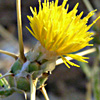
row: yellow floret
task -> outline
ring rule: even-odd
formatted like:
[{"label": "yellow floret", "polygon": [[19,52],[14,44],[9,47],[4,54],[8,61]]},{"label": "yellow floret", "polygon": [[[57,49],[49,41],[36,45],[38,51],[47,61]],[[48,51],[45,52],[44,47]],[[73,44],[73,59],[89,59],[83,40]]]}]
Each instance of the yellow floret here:
[{"label": "yellow floret", "polygon": [[34,11],[31,6],[30,8],[33,15],[33,17],[31,16],[27,16],[30,22],[31,30],[27,27],[27,28],[30,32],[41,44],[46,50],[55,52],[56,54],[62,58],[65,64],[69,67],[68,63],[69,64],[73,66],[79,67],[79,65],[77,65],[69,61],[62,56],[68,56],[74,59],[79,61],[86,62],[88,62],[83,59],[89,59],[86,57],[84,57],[73,54],[70,53],[72,53],[84,48],[84,47],[88,46],[92,46],[94,44],[89,44],[89,40],[90,42],[93,38],[92,35],[94,34],[90,32],[87,31],[93,26],[93,25],[100,17],[97,18],[92,24],[88,25],[87,24],[89,18],[94,15],[94,14],[96,10],[90,12],[87,16],[82,19],[81,18],[83,14],[83,12],[82,12],[78,15],[76,15],[77,11],[78,11],[77,8],[79,4],[78,2],[73,9],[69,12],[68,11],[69,4],[65,9],[65,6],[67,2],[67,0],[64,0],[62,4],[63,5],[58,6],[58,0],[55,0],[55,4],[54,1],[50,2],[48,1],[50,0],[44,0],[44,3],[42,3],[43,7],[43,9],[41,5],[41,0],[39,0],[39,12],[37,13],[36,7],[34,7]]}]

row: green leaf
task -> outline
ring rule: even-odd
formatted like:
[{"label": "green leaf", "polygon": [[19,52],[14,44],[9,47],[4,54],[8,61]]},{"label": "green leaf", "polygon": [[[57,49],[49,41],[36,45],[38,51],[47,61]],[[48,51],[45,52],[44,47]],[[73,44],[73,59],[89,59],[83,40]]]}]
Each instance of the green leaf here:
[{"label": "green leaf", "polygon": [[11,73],[14,73],[15,75],[20,72],[21,69],[23,64],[19,58],[13,65],[11,68]]},{"label": "green leaf", "polygon": [[44,63],[40,66],[41,70],[43,70],[45,72],[51,71],[50,72],[54,70],[56,65],[56,61],[48,61]]},{"label": "green leaf", "polygon": [[30,91],[30,83],[28,79],[24,77],[21,77],[17,79],[17,88],[25,91],[28,92]]},{"label": "green leaf", "polygon": [[[1,78],[3,79],[0,79],[0,86],[5,88],[6,89],[10,88],[10,86],[8,82],[5,78]],[[0,78],[2,76],[1,72],[0,74]]]},{"label": "green leaf", "polygon": [[[0,79],[0,86],[3,87],[4,85],[4,83],[2,79]],[[0,74],[0,78],[2,76],[1,72]]]},{"label": "green leaf", "polygon": [[39,64],[36,62],[31,62],[28,66],[28,72],[30,73],[36,71],[40,70],[39,69]]},{"label": "green leaf", "polygon": [[13,88],[9,88],[11,89],[4,89],[0,90],[0,96],[4,96],[2,97],[7,96],[5,97],[12,95],[15,91],[15,89]]},{"label": "green leaf", "polygon": [[8,79],[8,81],[11,87],[14,87],[15,85],[15,81],[14,76],[9,76]]}]

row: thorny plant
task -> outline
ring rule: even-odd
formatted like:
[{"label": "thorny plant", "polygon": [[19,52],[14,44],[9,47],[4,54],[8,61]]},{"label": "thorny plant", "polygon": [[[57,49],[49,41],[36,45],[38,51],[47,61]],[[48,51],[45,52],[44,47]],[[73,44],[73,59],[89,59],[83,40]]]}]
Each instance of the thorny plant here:
[{"label": "thorny plant", "polygon": [[[83,14],[83,12],[82,12],[78,15],[76,15],[77,12],[78,2],[75,6],[72,11],[68,12],[68,9],[69,5],[67,5],[66,9],[65,7],[67,0],[63,1],[62,5],[58,6],[58,0],[53,1],[51,2],[44,0],[44,4],[43,2],[41,7],[41,0],[39,0],[39,10],[38,14],[35,6],[34,10],[30,7],[33,17],[31,16],[27,16],[30,22],[31,30],[27,27],[27,28],[30,32],[39,42],[35,45],[34,50],[30,50],[28,53],[24,54],[23,39],[22,35],[21,14],[21,2],[20,0],[16,0],[17,16],[18,29],[19,47],[19,57],[15,54],[6,51],[0,50],[0,53],[3,53],[13,57],[16,61],[15,62],[11,67],[10,71],[4,75],[1,74],[0,80],[0,84],[3,88],[0,92],[1,97],[5,96],[9,96],[15,92],[24,93],[25,95],[25,99],[27,100],[27,96],[26,93],[30,91],[30,98],[31,100],[35,100],[36,98],[36,89],[39,89],[43,94],[46,100],[50,100],[45,89],[45,82],[47,81],[48,77],[52,72],[55,68],[56,65],[59,64],[59,60],[57,60],[59,56],[60,56],[62,60],[66,65],[69,69],[71,64],[73,66],[79,67],[79,65],[72,63],[74,62],[69,62],[71,58],[82,62],[87,62],[87,61],[83,59],[88,59],[88,57],[82,57],[82,55],[93,52],[96,50],[94,48],[90,50],[93,50],[91,51],[83,51],[82,53],[74,54],[70,54],[77,51],[87,46],[91,46],[93,45],[88,42],[93,39],[92,35],[94,34],[88,31],[92,26],[100,17],[97,18],[93,23],[88,26],[86,25],[88,21],[89,18],[94,15],[95,10],[90,12],[87,16],[82,19],[81,18]],[[8,75],[8,81],[4,78]],[[64,56],[72,57],[70,58],[69,59],[69,60]]]}]

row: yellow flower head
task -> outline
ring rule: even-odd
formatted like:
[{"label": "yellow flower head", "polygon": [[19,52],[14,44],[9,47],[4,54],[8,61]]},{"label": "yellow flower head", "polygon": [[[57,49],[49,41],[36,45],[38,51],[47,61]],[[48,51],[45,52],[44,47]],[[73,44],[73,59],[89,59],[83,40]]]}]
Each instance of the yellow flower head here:
[{"label": "yellow flower head", "polygon": [[[68,11],[69,4],[65,9],[65,6],[67,2],[67,0],[64,0],[62,4],[63,5],[58,6],[58,0],[57,0],[50,2],[48,1],[50,0],[44,0],[44,4],[43,2],[41,6],[41,0],[39,0],[39,11],[37,14],[37,10],[35,6],[33,11],[32,7],[30,7],[33,17],[31,16],[27,16],[30,22],[31,30],[28,28],[27,28],[30,32],[41,44],[45,49],[51,52],[54,52],[58,55],[56,56],[60,56],[69,69],[71,67],[67,64],[69,64],[73,66],[79,67],[79,65],[77,65],[71,62],[64,58],[64,56],[68,56],[79,61],[86,62],[88,62],[87,61],[83,59],[88,59],[88,57],[83,57],[78,55],[72,54],[71,53],[75,52],[87,46],[92,46],[92,44],[89,44],[89,41],[93,39],[93,37],[90,37],[94,34],[90,32],[87,32],[91,27],[100,17],[99,17],[91,24],[87,26],[86,24],[87,24],[89,18],[94,15],[94,13],[96,10],[90,12],[87,16],[82,19],[81,18],[83,14],[83,12],[82,12],[78,15],[76,15],[77,11],[78,11],[77,8],[79,4],[77,3],[73,9],[69,12]],[[42,7],[43,5],[43,9]]]}]

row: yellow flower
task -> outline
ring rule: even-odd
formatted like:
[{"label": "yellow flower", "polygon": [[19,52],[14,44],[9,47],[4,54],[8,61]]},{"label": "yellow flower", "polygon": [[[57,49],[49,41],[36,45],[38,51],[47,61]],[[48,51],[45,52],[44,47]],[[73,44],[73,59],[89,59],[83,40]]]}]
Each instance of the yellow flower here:
[{"label": "yellow flower", "polygon": [[[93,37],[90,37],[94,34],[90,32],[87,32],[91,27],[100,17],[99,17],[91,24],[87,26],[86,24],[87,24],[89,18],[94,15],[94,13],[96,10],[90,12],[87,16],[82,19],[81,18],[83,14],[83,12],[82,12],[78,15],[76,15],[77,11],[78,11],[77,8],[79,4],[77,3],[73,9],[69,12],[68,11],[69,4],[68,6],[68,3],[66,9],[65,6],[67,2],[67,0],[64,0],[62,4],[63,5],[58,6],[58,0],[55,0],[55,4],[54,1],[50,2],[48,1],[50,0],[44,0],[44,4],[43,2],[41,7],[41,1],[39,0],[39,11],[37,14],[37,10],[35,6],[33,11],[32,7],[30,7],[33,17],[31,16],[27,16],[30,22],[30,26],[32,30],[30,30],[27,26],[27,28],[30,32],[41,44],[45,49],[51,52],[55,52],[57,55],[61,57],[64,62],[67,66],[69,68],[71,67],[67,64],[69,64],[73,66],[79,67],[79,65],[73,63],[64,58],[64,56],[68,56],[76,60],[84,62],[88,62],[87,61],[83,59],[88,59],[88,57],[83,57],[78,55],[72,54],[71,53],[75,52],[87,46],[92,46],[92,44],[89,44],[89,41],[93,39]],[[42,7],[43,5],[43,9]]]}]

